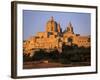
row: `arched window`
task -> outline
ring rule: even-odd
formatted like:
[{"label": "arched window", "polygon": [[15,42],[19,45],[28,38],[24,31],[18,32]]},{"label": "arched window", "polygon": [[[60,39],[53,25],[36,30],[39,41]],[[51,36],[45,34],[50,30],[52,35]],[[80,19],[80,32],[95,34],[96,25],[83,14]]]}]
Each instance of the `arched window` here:
[{"label": "arched window", "polygon": [[72,45],[73,41],[73,37],[69,37],[67,40],[67,43],[71,45]]},{"label": "arched window", "polygon": [[72,38],[68,38],[68,40],[67,41],[72,43],[73,39]]}]

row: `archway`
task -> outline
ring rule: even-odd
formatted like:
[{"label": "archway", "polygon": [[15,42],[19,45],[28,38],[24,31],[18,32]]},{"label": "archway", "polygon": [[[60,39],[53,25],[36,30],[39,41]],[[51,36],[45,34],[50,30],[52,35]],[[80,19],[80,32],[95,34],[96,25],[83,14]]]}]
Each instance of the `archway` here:
[{"label": "archway", "polygon": [[69,37],[67,40],[68,44],[70,44],[72,47],[73,37]]}]

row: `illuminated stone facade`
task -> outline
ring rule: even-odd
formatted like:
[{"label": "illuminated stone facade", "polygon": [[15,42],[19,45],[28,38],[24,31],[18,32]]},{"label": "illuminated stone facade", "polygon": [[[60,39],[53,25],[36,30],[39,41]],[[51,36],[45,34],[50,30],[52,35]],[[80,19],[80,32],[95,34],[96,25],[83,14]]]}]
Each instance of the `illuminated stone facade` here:
[{"label": "illuminated stone facade", "polygon": [[27,40],[23,42],[23,47],[25,55],[26,54],[30,54],[34,52],[36,50],[40,49],[44,49],[48,51],[50,50],[57,49],[60,53],[62,50],[62,46],[63,44],[66,45],[70,46],[75,45],[77,45],[79,47],[90,47],[90,36],[80,36],[80,34],[75,34],[73,28],[72,24],[71,23],[70,21],[66,29],[62,32],[62,30],[59,22],[58,24],[53,18],[52,16],[51,18],[46,24],[46,28],[45,32],[37,32],[36,36],[31,37]]}]

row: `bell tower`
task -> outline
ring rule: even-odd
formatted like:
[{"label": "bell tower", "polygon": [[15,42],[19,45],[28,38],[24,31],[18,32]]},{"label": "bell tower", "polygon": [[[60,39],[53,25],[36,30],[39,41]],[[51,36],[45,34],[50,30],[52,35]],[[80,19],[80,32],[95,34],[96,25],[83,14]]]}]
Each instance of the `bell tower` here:
[{"label": "bell tower", "polygon": [[73,27],[71,22],[70,21],[67,28],[67,32],[71,33],[75,33],[73,31]]},{"label": "bell tower", "polygon": [[60,24],[59,22],[57,26],[57,30],[60,34],[62,31],[62,30],[60,26]]}]

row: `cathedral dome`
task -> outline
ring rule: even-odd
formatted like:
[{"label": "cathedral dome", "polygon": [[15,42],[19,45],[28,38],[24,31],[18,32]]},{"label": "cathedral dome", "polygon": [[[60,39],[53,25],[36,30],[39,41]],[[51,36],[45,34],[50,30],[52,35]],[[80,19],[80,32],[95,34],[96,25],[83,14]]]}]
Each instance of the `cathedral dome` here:
[{"label": "cathedral dome", "polygon": [[52,17],[51,18],[47,23],[46,26],[46,31],[49,32],[57,32],[57,22],[53,20],[55,19]]}]

